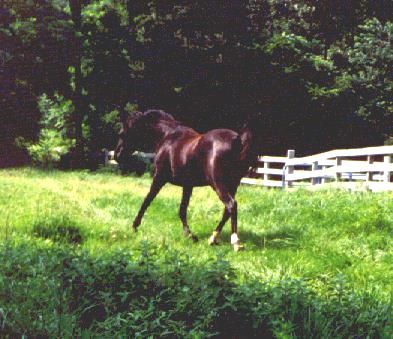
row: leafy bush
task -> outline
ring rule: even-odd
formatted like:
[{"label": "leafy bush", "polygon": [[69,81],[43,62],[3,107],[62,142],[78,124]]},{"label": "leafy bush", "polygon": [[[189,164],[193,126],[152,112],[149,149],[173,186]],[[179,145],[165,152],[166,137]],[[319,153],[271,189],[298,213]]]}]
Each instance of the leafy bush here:
[{"label": "leafy bush", "polygon": [[71,100],[65,100],[62,96],[55,94],[54,99],[50,99],[45,93],[39,97],[38,103],[39,109],[42,114],[40,122],[42,128],[41,129],[39,134],[38,141],[34,143],[26,141],[24,138],[16,138],[16,144],[21,147],[26,148],[34,163],[39,165],[44,168],[52,168],[56,162],[60,160],[61,155],[66,154],[75,143],[75,141],[67,136],[67,122],[73,109]]},{"label": "leafy bush", "polygon": [[121,249],[97,257],[71,247],[47,247],[37,242],[35,246],[22,243],[17,245],[3,244],[0,248],[0,282],[1,328],[3,337],[25,336],[38,337],[199,337],[325,337],[376,337],[387,336],[392,324],[392,305],[380,302],[369,296],[356,294],[340,276],[328,283],[317,293],[310,283],[303,280],[281,277],[274,281],[249,280],[240,284],[231,265],[219,257],[199,265],[188,257],[177,252],[157,250],[142,242],[139,252],[131,253]]}]

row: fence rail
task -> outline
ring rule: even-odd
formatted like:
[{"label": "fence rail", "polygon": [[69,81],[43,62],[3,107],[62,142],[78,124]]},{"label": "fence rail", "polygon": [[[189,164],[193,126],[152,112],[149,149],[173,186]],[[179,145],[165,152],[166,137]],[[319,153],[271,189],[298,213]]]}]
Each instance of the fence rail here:
[{"label": "fence rail", "polygon": [[340,149],[305,157],[295,158],[295,150],[289,150],[286,157],[259,156],[258,161],[258,165],[256,169],[251,172],[250,176],[242,179],[242,183],[247,184],[271,187],[293,188],[300,187],[317,188],[329,186],[339,187],[343,187],[351,189],[369,189],[373,191],[389,190],[393,190],[393,184],[392,180],[393,166],[392,162],[393,154],[393,146],[382,146],[378,147],[373,147],[354,149]]},{"label": "fence rail", "polygon": [[[105,162],[104,160],[105,165],[113,165],[117,166],[118,164],[114,158],[114,151],[109,151],[105,150]],[[155,154],[153,153],[138,152],[134,152],[134,155],[136,155],[145,160],[148,161],[152,162],[154,160]]]}]

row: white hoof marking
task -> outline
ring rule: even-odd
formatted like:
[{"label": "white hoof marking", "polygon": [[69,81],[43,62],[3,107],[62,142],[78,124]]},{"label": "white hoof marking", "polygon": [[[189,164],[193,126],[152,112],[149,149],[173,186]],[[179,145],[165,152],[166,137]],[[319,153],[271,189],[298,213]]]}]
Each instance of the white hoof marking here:
[{"label": "white hoof marking", "polygon": [[215,230],[208,240],[209,245],[213,245],[218,244],[218,240],[217,239],[219,235],[220,234],[216,231]]},{"label": "white hoof marking", "polygon": [[233,233],[231,236],[231,244],[234,245],[238,243],[239,243],[240,240],[239,239],[237,233]]}]

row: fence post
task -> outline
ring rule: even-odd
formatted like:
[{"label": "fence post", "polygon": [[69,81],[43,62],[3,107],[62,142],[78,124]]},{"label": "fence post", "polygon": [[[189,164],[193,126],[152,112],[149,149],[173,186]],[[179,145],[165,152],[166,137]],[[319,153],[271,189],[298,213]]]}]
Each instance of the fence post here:
[{"label": "fence post", "polygon": [[[369,171],[368,170],[366,177],[366,181],[369,182],[373,180],[373,172]],[[373,164],[374,161],[374,157],[372,155],[368,155],[367,158],[367,162],[369,165]]]},{"label": "fence post", "polygon": [[[269,181],[269,175],[268,173],[264,173],[263,176],[263,181],[266,186],[268,179]],[[268,169],[270,168],[270,163],[266,161],[264,161],[263,168],[267,170]]]},{"label": "fence post", "polygon": [[[320,183],[322,184],[322,185],[326,183],[326,177],[324,173],[324,171],[321,173],[323,173],[321,179]],[[322,165],[321,168],[323,170],[325,170],[327,167],[328,166]]]},{"label": "fence post", "polygon": [[[312,163],[312,173],[318,169],[318,161],[316,161]],[[312,185],[316,185],[317,184],[319,180],[318,180],[319,178],[313,176],[311,179],[311,183]]]},{"label": "fence post", "polygon": [[[293,174],[294,170],[294,166],[292,165],[286,167],[286,171],[285,176],[287,184],[287,187],[291,187],[292,185],[292,181],[288,180],[288,175]],[[293,159],[295,156],[295,150],[288,150],[287,153],[287,159]]]},{"label": "fence post", "polygon": [[[387,170],[388,171],[384,171],[383,177],[383,181],[387,183],[391,181],[390,180],[391,172]],[[391,155],[385,155],[384,158],[384,163],[387,165],[391,163],[392,157]]]},{"label": "fence post", "polygon": [[[342,159],[341,157],[337,157],[336,160],[336,166],[338,167],[342,165]],[[335,177],[336,181],[342,180],[341,179],[341,172],[337,172],[336,170],[336,174]]]}]

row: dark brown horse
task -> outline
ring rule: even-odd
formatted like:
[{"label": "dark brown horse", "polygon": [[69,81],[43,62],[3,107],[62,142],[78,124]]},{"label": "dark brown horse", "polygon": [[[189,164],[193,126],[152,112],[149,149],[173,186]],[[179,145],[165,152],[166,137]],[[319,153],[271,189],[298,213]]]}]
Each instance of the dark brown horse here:
[{"label": "dark brown horse", "polygon": [[150,190],[143,203],[133,223],[133,227],[136,231],[147,208],[163,186],[168,182],[183,187],[183,193],[179,213],[185,235],[197,241],[197,237],[191,233],[186,217],[187,209],[194,186],[211,186],[225,206],[222,218],[209,240],[209,244],[218,244],[217,239],[226,221],[231,217],[231,224],[232,228],[231,243],[236,251],[242,248],[237,232],[237,203],[235,199],[235,195],[241,179],[245,175],[256,156],[251,147],[252,132],[246,125],[240,134],[228,129],[217,129],[201,134],[175,120],[171,115],[160,110],[149,110],[143,113],[137,112],[123,120],[118,143],[115,152],[115,158],[118,163],[125,163],[130,154],[136,150],[148,152],[155,149],[155,170]]}]

